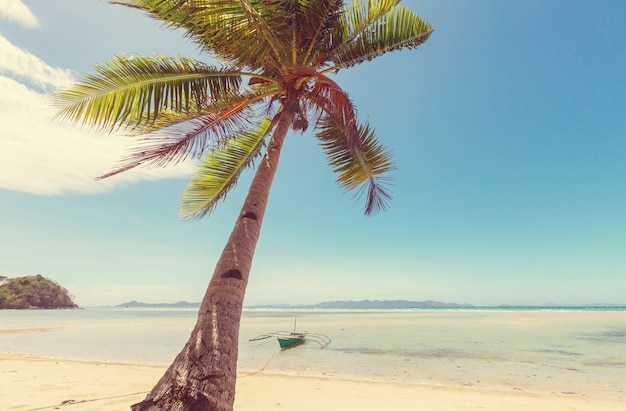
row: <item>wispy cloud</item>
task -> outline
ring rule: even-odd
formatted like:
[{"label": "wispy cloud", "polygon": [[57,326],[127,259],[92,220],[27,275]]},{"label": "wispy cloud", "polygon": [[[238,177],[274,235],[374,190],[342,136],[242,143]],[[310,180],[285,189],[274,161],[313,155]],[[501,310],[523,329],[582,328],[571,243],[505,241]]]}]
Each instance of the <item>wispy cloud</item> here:
[{"label": "wispy cloud", "polygon": [[72,192],[92,193],[101,192],[119,185],[141,180],[185,176],[191,171],[191,165],[184,164],[174,168],[159,170],[139,170],[128,172],[106,180],[96,182],[93,178],[111,170],[127,148],[128,138],[118,135],[98,135],[80,129],[51,122],[52,114],[47,93],[68,84],[72,79],[71,72],[67,69],[51,67],[36,56],[11,44],[8,40],[0,35],[0,144],[0,188],[42,195],[50,195]]},{"label": "wispy cloud", "polygon": [[70,70],[51,67],[36,56],[10,43],[7,39],[0,35],[0,75],[7,76],[31,86],[45,91],[68,85],[71,81],[71,74]]},{"label": "wispy cloud", "polygon": [[0,0],[0,19],[9,20],[29,28],[35,28],[39,27],[39,23],[37,19],[27,6],[23,4],[21,0]]}]

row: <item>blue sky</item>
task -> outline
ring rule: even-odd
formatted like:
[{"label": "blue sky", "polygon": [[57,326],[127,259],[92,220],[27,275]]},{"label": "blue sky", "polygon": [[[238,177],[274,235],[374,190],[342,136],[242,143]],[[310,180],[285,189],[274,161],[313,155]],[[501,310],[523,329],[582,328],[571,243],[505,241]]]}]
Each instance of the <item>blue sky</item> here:
[{"label": "blue sky", "polygon": [[[312,135],[291,135],[286,143],[257,250],[245,304],[310,303],[339,299],[387,299],[434,300],[482,305],[563,303],[626,303],[626,24],[626,1],[411,0],[403,3],[430,22],[436,31],[419,50],[396,52],[338,74],[336,78],[377,131],[377,136],[395,151],[394,199],[389,212],[365,218],[362,204],[340,190]],[[180,54],[207,60],[177,32],[164,29],[141,13],[98,0],[0,0],[0,276],[42,274],[67,287],[81,306],[117,304],[133,299],[148,302],[200,301],[240,206],[251,176],[250,171],[217,210],[202,221],[187,222],[177,219],[178,200],[193,166],[187,163],[174,169],[142,170],[97,182],[92,178],[110,170],[127,147],[128,137],[91,134],[84,130],[53,123],[46,95],[116,54],[141,53]]]}]

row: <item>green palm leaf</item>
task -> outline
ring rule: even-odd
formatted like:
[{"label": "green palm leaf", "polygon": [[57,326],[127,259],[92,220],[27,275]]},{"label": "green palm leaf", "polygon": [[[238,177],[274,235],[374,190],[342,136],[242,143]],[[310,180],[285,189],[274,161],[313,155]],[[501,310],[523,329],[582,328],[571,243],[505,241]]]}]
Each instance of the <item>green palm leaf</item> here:
[{"label": "green palm leaf", "polygon": [[394,0],[380,0],[376,3],[368,3],[370,8],[366,11],[358,7],[354,7],[352,14],[346,14],[344,34],[347,38],[342,41],[340,45],[331,51],[328,57],[334,64],[333,70],[349,67],[369,60],[388,52],[408,48],[415,48],[424,43],[432,32],[432,27],[416,14],[402,6],[396,6]]},{"label": "green palm leaf", "polygon": [[232,135],[249,126],[249,118],[253,116],[254,111],[249,107],[248,101],[244,100],[211,114],[199,114],[187,115],[182,122],[178,114],[173,115],[169,126],[150,133],[137,142],[135,146],[120,162],[114,170],[98,178],[103,179],[139,166],[162,167],[172,164],[176,164],[190,158],[195,159],[201,158],[209,150],[220,145]]},{"label": "green palm leaf", "polygon": [[253,160],[259,156],[261,149],[264,145],[265,139],[272,127],[272,121],[267,117],[257,126],[253,129],[248,130],[233,138],[223,145],[206,155],[183,192],[179,214],[181,218],[188,219],[202,218],[211,211],[218,201],[223,199],[229,190],[234,187],[242,171],[252,164]]},{"label": "green palm leaf", "polygon": [[402,0],[382,0],[362,2],[363,1],[353,0],[352,5],[346,8],[342,20],[343,36],[337,40],[343,43],[352,41],[360,35],[382,17],[393,10]]},{"label": "green palm leaf", "polygon": [[241,74],[228,69],[212,67],[197,61],[183,57],[173,58],[157,56],[149,57],[139,55],[130,57],[118,56],[107,62],[95,67],[96,74],[87,74],[70,89],[58,93],[53,97],[55,103],[60,109],[57,114],[57,119],[81,123],[101,130],[112,131],[123,126],[132,127],[154,121],[163,110],[178,112],[189,111],[191,107],[203,107],[209,99],[229,94],[237,91],[241,83]]},{"label": "green palm leaf", "polygon": [[[275,83],[264,81],[238,92],[232,92],[206,102],[200,107],[193,106],[189,111],[161,111],[158,117],[147,123],[138,124],[131,130],[126,130],[128,135],[136,136],[158,132],[162,134],[180,136],[180,132],[186,135],[193,134],[195,127],[188,129],[183,125],[190,123],[195,123],[202,127],[206,128],[203,118],[207,116],[221,118],[233,113],[237,113],[246,106],[251,107],[280,92],[280,90]],[[219,127],[211,131],[219,132],[224,127]],[[226,117],[230,121],[234,121],[234,118]],[[214,140],[222,139],[218,136]]]},{"label": "green palm leaf", "polygon": [[181,28],[186,32],[186,36],[198,44],[205,51],[219,56],[232,64],[242,68],[247,67],[253,70],[268,69],[267,64],[278,70],[280,65],[275,62],[291,55],[289,25],[282,12],[285,8],[281,1],[253,0],[211,1],[168,0],[130,0],[116,3],[143,10],[169,27]]},{"label": "green palm leaf", "polygon": [[336,34],[339,21],[344,5],[342,0],[284,0],[285,7],[282,12],[284,21],[288,21],[288,35],[281,35],[281,39],[290,36],[292,54],[290,63],[316,67],[325,61],[322,57],[329,50],[332,39],[337,38]]},{"label": "green palm leaf", "polygon": [[334,172],[338,173],[337,182],[345,191],[357,190],[356,197],[360,197],[367,191],[367,196],[365,208],[365,214],[370,215],[382,210],[387,209],[391,194],[388,188],[389,179],[385,174],[395,169],[391,160],[392,155],[375,137],[375,131],[367,124],[359,125],[358,129],[361,140],[360,147],[351,149],[348,143],[345,130],[329,116],[319,121],[317,137]]},{"label": "green palm leaf", "polygon": [[136,136],[144,134],[127,155],[122,158],[116,168],[98,179],[106,178],[139,166],[156,167],[162,167],[189,159],[199,159],[204,156],[206,152],[215,148],[250,126],[250,120],[258,116],[252,106],[275,93],[275,85],[259,84],[241,94],[230,94],[226,98],[214,101],[210,106],[188,112],[161,112],[156,120],[141,127],[135,128]]}]

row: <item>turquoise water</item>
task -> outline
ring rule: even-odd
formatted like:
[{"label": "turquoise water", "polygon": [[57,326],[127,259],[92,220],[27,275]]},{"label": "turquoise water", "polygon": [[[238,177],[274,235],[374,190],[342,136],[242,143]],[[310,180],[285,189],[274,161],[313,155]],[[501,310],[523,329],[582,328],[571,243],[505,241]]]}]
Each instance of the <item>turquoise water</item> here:
[{"label": "turquoise water", "polygon": [[[258,372],[380,380],[405,383],[473,387],[477,389],[509,390],[618,399],[626,399],[626,308],[587,309],[566,307],[558,309],[508,309],[362,310],[279,310],[245,309],[241,327],[239,369],[242,376]],[[63,359],[168,365],[184,345],[195,322],[197,311],[192,309],[97,309],[50,311],[0,311],[0,352]],[[325,350],[312,342],[281,352],[275,339],[253,342],[248,339],[268,332],[293,329],[296,318],[298,331],[327,334],[333,341]]]}]

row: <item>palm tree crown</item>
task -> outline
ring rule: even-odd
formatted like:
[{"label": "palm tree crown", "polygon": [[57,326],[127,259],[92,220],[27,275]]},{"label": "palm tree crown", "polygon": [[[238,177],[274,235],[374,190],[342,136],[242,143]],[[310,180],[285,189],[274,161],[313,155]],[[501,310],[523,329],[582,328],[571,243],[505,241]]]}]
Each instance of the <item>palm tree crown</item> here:
[{"label": "palm tree crown", "polygon": [[56,94],[57,117],[105,131],[119,130],[139,137],[137,144],[106,177],[140,166],[159,167],[189,159],[201,160],[183,194],[180,213],[183,218],[199,218],[209,213],[236,183],[240,173],[258,158],[268,136],[288,106],[292,113],[291,130],[303,132],[311,124],[341,187],[366,196],[365,214],[371,214],[386,208],[389,200],[386,173],[393,169],[390,152],[376,139],[374,131],[369,125],[358,121],[355,107],[346,93],[328,75],[394,50],[417,47],[427,40],[432,30],[424,20],[399,4],[401,0],[372,0],[347,4],[340,0],[249,0],[227,1],[193,0],[129,0],[112,2],[141,10],[170,27],[183,29],[187,37],[220,62],[218,67],[188,58],[138,55],[114,58],[95,67],[95,74],[84,75],[72,88]]}]

